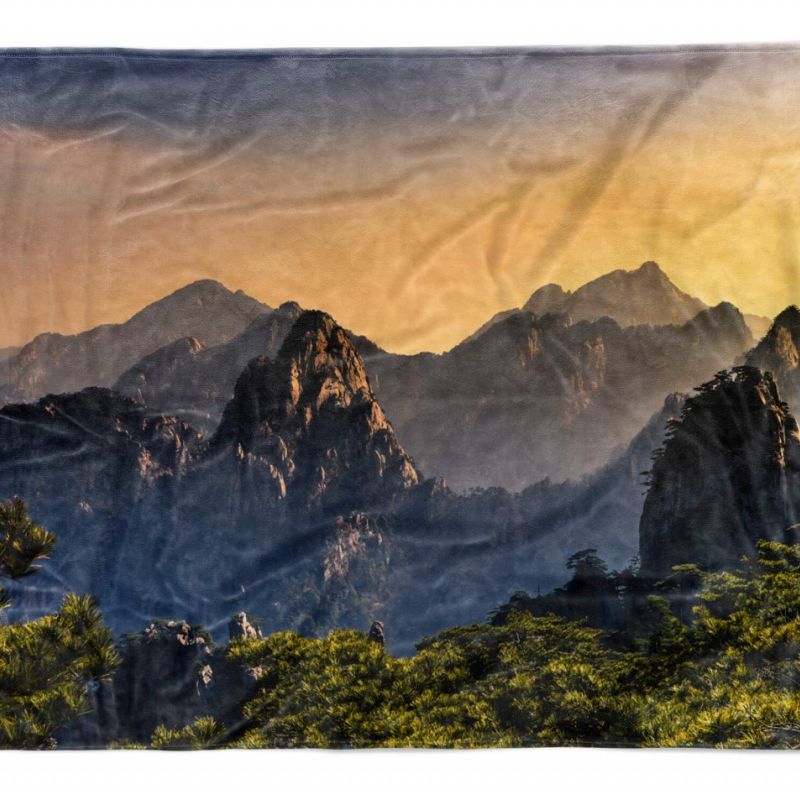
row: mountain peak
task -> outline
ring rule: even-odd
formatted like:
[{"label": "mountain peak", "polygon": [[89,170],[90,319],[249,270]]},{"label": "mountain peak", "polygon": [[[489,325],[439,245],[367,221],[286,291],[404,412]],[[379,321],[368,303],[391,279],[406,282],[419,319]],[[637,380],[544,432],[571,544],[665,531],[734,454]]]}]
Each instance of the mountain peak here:
[{"label": "mountain peak", "polygon": [[646,261],[634,270],[618,269],[595,278],[572,292],[566,291],[556,284],[548,284],[537,290],[522,308],[539,316],[548,313],[567,313],[574,320],[594,321],[605,316],[612,318],[623,327],[642,324],[658,325],[686,323],[707,307],[705,303],[678,289],[655,261]]},{"label": "mountain peak", "polygon": [[293,391],[298,391],[301,379],[312,382],[315,391],[327,391],[335,388],[347,401],[359,394],[371,395],[366,372],[362,359],[353,342],[344,329],[340,327],[330,315],[322,311],[310,310],[302,313],[291,328],[276,357],[276,362],[289,370],[298,385]]},{"label": "mountain peak", "polygon": [[631,271],[631,274],[651,278],[658,278],[670,281],[667,275],[655,261],[649,260],[640,265],[638,269]]},{"label": "mountain peak", "polygon": [[254,474],[268,475],[273,502],[286,498],[306,508],[320,507],[351,510],[390,496],[395,492],[416,484],[420,479],[409,456],[405,453],[370,388],[364,364],[352,340],[330,315],[319,311],[306,311],[296,320],[274,360],[262,356],[251,361],[241,375],[211,445],[212,458],[224,451],[232,453],[251,484]]},{"label": "mountain peak", "polygon": [[[191,282],[176,290],[171,294],[190,293],[219,292],[230,292],[219,280],[208,279],[199,279]],[[241,289],[236,292],[244,294]]]},{"label": "mountain peak", "polygon": [[792,331],[800,331],[800,310],[796,305],[792,304],[787,307],[777,315],[772,326],[782,326],[787,328]]},{"label": "mountain peak", "polygon": [[[599,291],[626,291],[647,289],[674,292],[684,297],[689,298],[674,285],[668,276],[655,261],[646,261],[637,268],[629,270],[617,269],[593,279],[577,289],[573,294],[589,293],[590,290]],[[624,301],[625,297],[620,297],[619,301]]]},{"label": "mountain peak", "polygon": [[140,319],[147,319],[164,311],[171,314],[187,314],[196,313],[197,307],[207,308],[213,313],[227,313],[234,312],[252,317],[271,310],[269,306],[261,303],[240,290],[232,291],[219,281],[212,279],[199,279],[181,287],[148,305],[131,318],[127,324]]},{"label": "mountain peak", "polygon": [[560,285],[554,283],[550,283],[542,286],[533,293],[527,302],[523,305],[522,310],[530,312],[538,316],[560,310],[567,301],[571,293],[563,289]]},{"label": "mountain peak", "polygon": [[123,323],[102,325],[76,335],[43,334],[31,341],[17,354],[3,362],[3,372],[0,376],[0,402],[33,400],[43,394],[73,392],[87,386],[111,386],[123,373],[145,357],[176,340],[192,336],[208,348],[226,342],[241,332],[258,316],[271,309],[243,292],[234,293],[215,280],[206,279],[193,282],[148,305]]},{"label": "mountain peak", "polygon": [[755,367],[745,366],[719,373],[685,402],[680,418],[671,429],[650,473],[650,485],[640,523],[641,572],[649,577],[663,578],[674,564],[694,563],[706,569],[728,568],[737,565],[742,555],[752,554],[759,538],[780,538],[788,525],[796,523],[800,506],[800,438],[797,423],[784,404],[771,374]]},{"label": "mountain peak", "polygon": [[316,339],[319,346],[323,346],[333,337],[335,333],[339,333],[346,338],[344,332],[330,315],[320,310],[307,310],[302,312],[289,332],[279,354],[293,350],[304,345],[310,339]]},{"label": "mountain peak", "polygon": [[746,356],[745,363],[751,366],[770,371],[778,382],[791,407],[796,409],[800,403],[800,309],[794,305],[790,305],[777,316],[764,337]]}]

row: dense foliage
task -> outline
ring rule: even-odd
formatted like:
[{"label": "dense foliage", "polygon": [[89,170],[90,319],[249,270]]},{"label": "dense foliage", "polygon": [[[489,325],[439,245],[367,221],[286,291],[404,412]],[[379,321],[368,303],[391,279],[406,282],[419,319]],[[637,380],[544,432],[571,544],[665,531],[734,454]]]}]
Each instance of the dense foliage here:
[{"label": "dense foliage", "polygon": [[[178,731],[157,730],[152,746],[339,747],[400,746],[451,747],[565,745],[792,747],[800,745],[800,547],[763,541],[757,559],[744,562],[736,572],[705,574],[690,565],[676,569],[670,585],[637,600],[625,631],[594,629],[555,614],[508,608],[492,623],[449,629],[420,643],[415,657],[394,658],[362,632],[338,630],[319,640],[284,632],[261,639],[237,639],[228,646],[227,657],[252,672],[256,687],[243,709],[244,729],[228,734],[210,718]],[[608,603],[607,587],[597,580],[604,565],[585,552],[574,563],[584,593],[587,575],[597,584],[601,603]]]},{"label": "dense foliage", "polygon": [[[656,586],[643,584],[634,565],[612,573],[592,549],[578,552],[568,561],[574,576],[561,590],[542,598],[517,593],[483,624],[449,629],[421,641],[414,657],[393,657],[376,637],[346,628],[315,639],[292,632],[233,639],[225,648],[214,648],[205,630],[170,621],[122,641],[122,652],[139,654],[133,664],[169,648],[185,651],[187,686],[197,694],[196,667],[216,658],[211,689],[224,692],[231,675],[242,689],[230,715],[185,715],[177,728],[155,723],[119,745],[172,749],[234,747],[451,747],[585,745],[800,747],[800,545],[760,542],[757,555],[732,572],[706,573],[691,565],[676,566],[670,579]],[[0,625],[0,747],[45,747],[53,744],[60,728],[88,709],[87,687],[108,677],[120,661],[93,599],[68,595],[57,613],[21,624]],[[0,577],[15,580],[30,574],[54,546],[54,536],[33,524],[20,500],[0,504]],[[152,664],[165,681],[166,666]]]},{"label": "dense foliage", "polygon": [[[40,748],[52,745],[54,732],[79,714],[88,710],[86,686],[89,681],[101,680],[109,675],[117,661],[110,632],[102,626],[100,614],[92,598],[67,595],[57,613],[21,624],[0,625],[0,747]],[[37,562],[51,553],[55,543],[53,534],[37,526],[30,520],[23,501],[17,499],[0,504],[0,577],[16,580],[31,574],[37,567]],[[9,594],[0,588],[0,607],[9,606]]]}]

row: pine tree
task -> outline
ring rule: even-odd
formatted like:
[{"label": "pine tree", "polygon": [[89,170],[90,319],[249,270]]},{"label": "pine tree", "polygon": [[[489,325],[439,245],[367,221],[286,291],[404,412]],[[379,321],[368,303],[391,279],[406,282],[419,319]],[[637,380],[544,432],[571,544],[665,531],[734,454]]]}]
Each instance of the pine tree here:
[{"label": "pine tree", "polygon": [[[0,503],[0,578],[16,580],[31,574],[38,569],[36,562],[50,555],[55,545],[55,536],[50,532],[33,524],[28,516],[24,501],[15,497],[12,501]],[[0,611],[11,605],[8,592],[0,584]]]},{"label": "pine tree", "polygon": [[[104,626],[95,601],[88,596],[66,595],[58,612],[27,622],[0,626],[0,748],[41,748],[54,746],[56,732],[74,717],[89,710],[87,695],[87,683],[108,678],[118,661],[111,634]],[[55,535],[33,523],[22,499],[0,503],[0,578],[18,580],[35,572],[40,560],[50,555],[55,545]],[[0,585],[0,609],[7,608],[10,602],[8,592]]]}]

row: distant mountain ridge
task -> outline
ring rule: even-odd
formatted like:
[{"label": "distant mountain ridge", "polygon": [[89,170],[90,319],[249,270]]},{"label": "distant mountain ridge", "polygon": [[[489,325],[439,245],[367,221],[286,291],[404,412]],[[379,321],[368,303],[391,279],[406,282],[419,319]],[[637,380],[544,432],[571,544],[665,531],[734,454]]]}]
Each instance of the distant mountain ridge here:
[{"label": "distant mountain ridge", "polygon": [[728,303],[704,310],[682,325],[622,327],[611,318],[574,322],[565,314],[514,313],[444,355],[395,356],[380,353],[366,359],[373,388],[399,435],[425,474],[444,476],[456,488],[499,485],[517,491],[548,476],[554,480],[575,479],[602,466],[635,435],[660,408],[666,395],[688,390],[714,372],[733,365],[753,343],[739,310]]},{"label": "distant mountain ridge", "polygon": [[227,341],[240,332],[258,315],[271,309],[240,291],[232,292],[216,281],[202,280],[188,285],[144,308],[124,323],[104,325],[76,335],[40,334],[9,358],[0,362],[0,403],[28,402],[50,393],[72,392],[88,386],[111,386],[122,373],[143,357],[183,337],[194,337],[208,347]]},{"label": "distant mountain ridge", "polygon": [[608,315],[622,326],[647,324],[656,325],[683,324],[708,307],[704,302],[678,289],[655,262],[647,261],[636,270],[628,271],[619,269],[603,275],[581,286],[573,292],[563,290],[560,286],[552,284],[543,287],[536,291],[522,308],[538,315],[549,313],[566,313],[576,320],[594,321]]},{"label": "distant mountain ridge", "polygon": [[114,381],[113,388],[140,401],[152,411],[168,414],[175,414],[191,421],[194,427],[209,435],[216,429],[225,406],[231,398],[236,381],[248,363],[257,356],[275,357],[294,323],[302,313],[300,306],[293,302],[286,302],[276,309],[263,312],[257,316],[237,335],[215,346],[208,346],[192,337],[177,340],[147,355],[129,368]]},{"label": "distant mountain ridge", "polygon": [[[465,342],[478,337],[495,324],[521,310],[530,312],[538,316],[556,313],[568,315],[573,321],[595,321],[605,316],[615,320],[621,326],[682,324],[709,307],[705,302],[679,289],[655,261],[647,261],[635,270],[617,269],[589,281],[573,291],[566,290],[556,283],[546,284],[537,289],[521,308],[501,310],[468,337]],[[743,317],[754,338],[759,339],[765,334],[772,322],[769,318],[743,312]]]},{"label": "distant mountain ridge", "polygon": [[[378,400],[425,474],[442,475],[457,489],[494,485],[519,490],[548,476],[556,480],[573,479],[602,465],[644,425],[669,392],[687,390],[713,372],[731,365],[753,344],[740,314],[730,303],[703,310],[682,326],[622,326],[607,316],[593,322],[571,319],[570,315],[513,311],[443,355],[400,356],[388,353],[364,337],[350,334],[363,358]],[[113,384],[114,389],[141,400],[151,412],[177,415],[210,437],[233,393],[236,379],[249,361],[262,354],[272,359],[303,309],[291,302],[256,317],[241,333],[217,347],[204,347],[198,340],[189,338],[168,344],[129,367]],[[633,279],[664,284],[663,274],[649,267]]]},{"label": "distant mountain ridge", "polygon": [[[456,488],[498,485],[517,491],[548,476],[555,480],[574,479],[603,465],[641,429],[669,392],[685,391],[714,372],[734,364],[753,343],[740,313],[728,303],[711,309],[677,289],[658,266],[649,261],[637,270],[612,272],[571,293],[552,286],[537,291],[527,305],[535,312],[507,310],[447,354],[400,356],[388,353],[362,336],[350,334],[364,360],[373,389],[381,405],[424,473],[444,476]],[[244,367],[256,356],[274,357],[303,309],[291,301],[274,310],[212,281],[201,281],[153,304],[122,325],[102,327],[73,337],[41,336],[0,366],[0,402],[33,400],[46,393],[74,391],[89,385],[107,386],[142,402],[151,414],[178,416],[206,437],[213,435]],[[687,316],[698,307],[702,310],[680,325],[653,325],[653,312],[670,318]],[[641,317],[649,321],[640,325],[622,324]],[[596,314],[587,313],[590,303],[597,303]],[[574,318],[584,312],[595,320]]]}]

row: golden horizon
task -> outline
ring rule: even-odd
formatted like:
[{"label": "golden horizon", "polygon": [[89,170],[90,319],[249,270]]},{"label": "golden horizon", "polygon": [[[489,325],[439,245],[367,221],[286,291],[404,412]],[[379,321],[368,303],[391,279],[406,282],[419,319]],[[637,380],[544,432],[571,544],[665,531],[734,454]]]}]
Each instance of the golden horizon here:
[{"label": "golden horizon", "polygon": [[[291,298],[305,308],[320,308],[393,353],[445,352],[500,311],[521,306],[539,286],[554,282],[570,290],[610,271],[656,260],[677,287],[712,306],[728,300],[745,313],[771,318],[800,297],[800,48],[773,51],[655,52],[642,54],[500,55],[477,59],[374,58],[325,61],[186,62],[145,70],[142,62],[86,57],[87,69],[65,74],[56,57],[34,68],[11,64],[20,86],[0,92],[0,275],[0,341],[18,347],[46,330],[69,334],[123,321],[146,305],[195,280],[212,278],[273,306]],[[72,89],[55,109],[37,100],[49,70]]]}]

